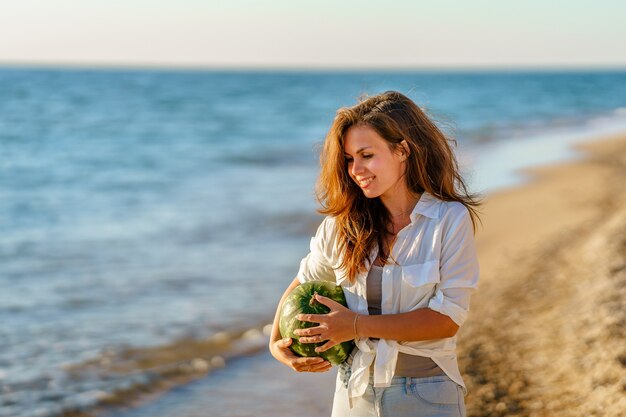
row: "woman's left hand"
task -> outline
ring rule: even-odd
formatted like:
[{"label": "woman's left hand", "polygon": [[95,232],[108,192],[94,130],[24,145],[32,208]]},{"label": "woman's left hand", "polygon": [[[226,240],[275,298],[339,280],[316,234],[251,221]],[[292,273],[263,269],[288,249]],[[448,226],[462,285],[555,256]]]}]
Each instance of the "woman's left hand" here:
[{"label": "woman's left hand", "polygon": [[316,352],[323,352],[340,343],[350,340],[355,339],[354,321],[357,314],[344,306],[329,298],[316,294],[315,297],[317,301],[330,308],[331,311],[327,314],[300,314],[295,317],[301,321],[319,323],[319,326],[303,329],[298,329],[293,332],[298,336],[305,336],[299,338],[299,343],[317,343],[327,341],[325,344],[316,348]]}]

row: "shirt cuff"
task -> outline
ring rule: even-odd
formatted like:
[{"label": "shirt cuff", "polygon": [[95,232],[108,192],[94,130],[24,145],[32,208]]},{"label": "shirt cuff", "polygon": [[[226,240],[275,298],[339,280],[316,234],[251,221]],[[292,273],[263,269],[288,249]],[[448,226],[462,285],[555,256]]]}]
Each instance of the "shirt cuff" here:
[{"label": "shirt cuff", "polygon": [[465,321],[468,315],[468,311],[462,307],[456,304],[446,297],[442,290],[439,288],[429,302],[428,308],[432,310],[448,316],[460,327]]}]

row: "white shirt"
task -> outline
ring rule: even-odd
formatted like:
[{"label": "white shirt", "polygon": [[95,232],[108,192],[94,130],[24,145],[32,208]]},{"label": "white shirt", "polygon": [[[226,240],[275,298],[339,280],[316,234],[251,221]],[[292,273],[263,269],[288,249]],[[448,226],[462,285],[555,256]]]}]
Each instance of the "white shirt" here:
[{"label": "white shirt", "polygon": [[[390,264],[383,266],[381,314],[395,314],[423,308],[428,308],[449,316],[460,327],[467,318],[471,293],[478,287],[479,268],[471,219],[468,210],[460,202],[445,202],[424,191],[410,216],[411,223],[400,230],[392,250],[392,256],[400,265]],[[398,352],[430,357],[453,380],[462,386],[465,394],[467,391],[459,370],[456,357],[456,335],[450,338],[420,341],[372,340],[368,338],[356,339],[357,350],[352,363],[352,373],[347,387],[350,399],[363,395],[369,382],[369,367],[374,361],[374,387],[388,387],[395,371]],[[301,283],[314,280],[332,281],[343,287],[349,309],[362,314],[368,314],[366,280],[371,264],[378,254],[377,246],[371,253],[366,271],[359,273],[355,283],[349,282],[346,270],[339,267],[342,255],[339,251],[334,217],[327,216],[320,225],[310,244],[310,253],[302,259],[297,277]]]}]

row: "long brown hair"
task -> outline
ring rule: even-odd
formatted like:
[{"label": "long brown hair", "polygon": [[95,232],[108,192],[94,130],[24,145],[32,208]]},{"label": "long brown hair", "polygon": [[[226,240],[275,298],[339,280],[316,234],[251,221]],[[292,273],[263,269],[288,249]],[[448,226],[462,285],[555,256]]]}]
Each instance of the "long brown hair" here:
[{"label": "long brown hair", "polygon": [[358,273],[366,269],[366,262],[374,245],[378,245],[382,261],[386,262],[389,254],[384,252],[384,238],[391,220],[390,214],[379,198],[367,198],[349,175],[344,155],[345,134],[350,127],[363,125],[373,128],[389,145],[392,151],[398,150],[403,139],[409,148],[406,164],[405,180],[410,191],[417,194],[426,191],[443,201],[459,201],[469,210],[474,230],[479,219],[477,209],[480,204],[477,196],[471,194],[459,172],[458,163],[449,142],[457,143],[445,135],[426,114],[410,99],[397,91],[387,91],[379,95],[361,97],[358,104],[351,107],[343,107],[339,109],[326,137],[320,157],[321,171],[316,187],[316,196],[322,208],[318,210],[321,214],[335,216],[339,247],[343,254],[342,267],[347,271],[349,280],[354,282]]}]

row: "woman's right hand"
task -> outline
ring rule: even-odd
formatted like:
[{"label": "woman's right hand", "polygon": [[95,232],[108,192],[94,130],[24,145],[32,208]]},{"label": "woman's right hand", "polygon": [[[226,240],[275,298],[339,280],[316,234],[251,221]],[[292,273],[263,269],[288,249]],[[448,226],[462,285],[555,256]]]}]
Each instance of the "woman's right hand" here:
[{"label": "woman's right hand", "polygon": [[298,372],[324,372],[328,371],[332,368],[332,364],[328,361],[320,357],[301,357],[296,355],[289,347],[292,343],[292,338],[284,338],[274,341],[270,346],[270,352],[275,359]]}]

